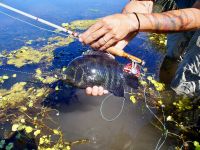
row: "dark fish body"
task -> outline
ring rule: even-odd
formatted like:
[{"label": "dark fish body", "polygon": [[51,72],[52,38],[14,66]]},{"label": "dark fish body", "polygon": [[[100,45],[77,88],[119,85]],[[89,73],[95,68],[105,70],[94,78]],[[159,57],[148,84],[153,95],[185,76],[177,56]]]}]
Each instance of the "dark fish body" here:
[{"label": "dark fish body", "polygon": [[91,55],[84,55],[76,58],[71,62],[69,64],[65,72],[64,73],[66,78],[65,81],[79,88],[83,88],[95,86],[101,86],[103,87],[115,95],[123,97],[124,95],[124,86],[126,82],[125,76],[123,70],[123,65],[111,58],[106,55],[96,55],[89,54]]}]

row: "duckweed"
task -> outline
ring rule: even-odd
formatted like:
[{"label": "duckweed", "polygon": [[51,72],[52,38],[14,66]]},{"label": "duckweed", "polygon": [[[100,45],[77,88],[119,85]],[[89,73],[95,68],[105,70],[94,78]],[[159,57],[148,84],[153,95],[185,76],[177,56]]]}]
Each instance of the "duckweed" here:
[{"label": "duckweed", "polygon": [[29,64],[37,64],[43,62],[50,63],[53,59],[53,50],[61,46],[65,46],[73,42],[74,40],[73,38],[69,37],[65,38],[58,36],[54,37],[50,37],[49,40],[48,38],[49,44],[46,45],[37,50],[31,47],[24,46],[17,50],[15,50],[9,53],[5,52],[1,52],[3,53],[1,54],[7,58],[7,64],[9,65],[13,65],[19,68]]},{"label": "duckweed", "polygon": [[152,33],[148,35],[149,40],[152,44],[153,46],[157,48],[160,52],[165,53],[166,52],[167,38],[166,34],[162,34]]},{"label": "duckweed", "polygon": [[15,51],[15,53],[9,53],[12,54],[7,57],[8,59],[7,64],[12,65],[13,65],[19,68],[25,65],[30,64],[37,64],[43,60],[53,59],[51,58],[53,58],[52,54],[44,52],[39,51],[34,49],[30,47],[24,47],[20,48],[21,49]]},{"label": "duckweed", "polygon": [[0,89],[0,96],[2,97],[1,101],[0,106],[1,109],[10,108],[14,108],[18,105],[25,102],[27,103],[30,102],[34,103],[37,102],[38,99],[45,96],[45,95],[49,93],[49,89],[43,88],[33,88],[35,87],[25,88],[25,87],[27,83],[25,82],[20,82],[15,84],[8,90],[4,89]]},{"label": "duckweed", "polygon": [[71,24],[65,23],[64,23],[61,25],[67,29],[74,30],[86,30],[87,29],[95,23],[96,23],[97,20],[78,20],[74,21],[69,23]]}]

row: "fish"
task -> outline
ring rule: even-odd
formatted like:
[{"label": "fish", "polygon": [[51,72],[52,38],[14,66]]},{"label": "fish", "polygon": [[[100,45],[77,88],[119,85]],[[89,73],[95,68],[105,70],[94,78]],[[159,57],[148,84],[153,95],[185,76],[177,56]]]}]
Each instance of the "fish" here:
[{"label": "fish", "polygon": [[107,53],[100,52],[94,51],[89,51],[78,57],[74,59],[67,65],[67,69],[61,73],[64,75],[64,82],[79,88],[84,89],[88,87],[98,86],[102,86],[105,89],[112,93],[116,96],[120,97],[124,97],[125,92],[125,88],[128,86],[132,86],[132,85],[136,79],[135,77],[123,71],[124,65],[116,61],[113,56]]}]

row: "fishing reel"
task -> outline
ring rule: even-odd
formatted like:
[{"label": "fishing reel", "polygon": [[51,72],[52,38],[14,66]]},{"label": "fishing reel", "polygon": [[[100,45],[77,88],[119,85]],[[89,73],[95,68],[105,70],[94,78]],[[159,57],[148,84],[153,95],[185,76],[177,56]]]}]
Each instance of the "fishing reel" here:
[{"label": "fishing reel", "polygon": [[136,61],[132,61],[132,63],[128,63],[128,64],[124,66],[123,71],[138,78],[140,77],[141,73],[141,65],[139,65]]}]

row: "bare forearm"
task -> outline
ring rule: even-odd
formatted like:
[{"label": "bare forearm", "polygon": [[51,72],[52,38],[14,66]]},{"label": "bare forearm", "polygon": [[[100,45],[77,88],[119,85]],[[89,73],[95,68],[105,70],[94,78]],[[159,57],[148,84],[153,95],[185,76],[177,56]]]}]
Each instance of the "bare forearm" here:
[{"label": "bare forearm", "polygon": [[153,6],[153,2],[151,1],[145,0],[147,1],[133,0],[135,1],[130,1],[124,8],[122,12],[122,13],[127,14],[125,13],[130,13],[134,12],[139,13],[151,13],[152,11]]},{"label": "bare forearm", "polygon": [[191,30],[200,28],[200,10],[195,8],[188,8],[190,9],[175,10],[162,13],[143,14],[138,14],[138,15],[140,22],[140,31],[149,32],[173,32]]}]

